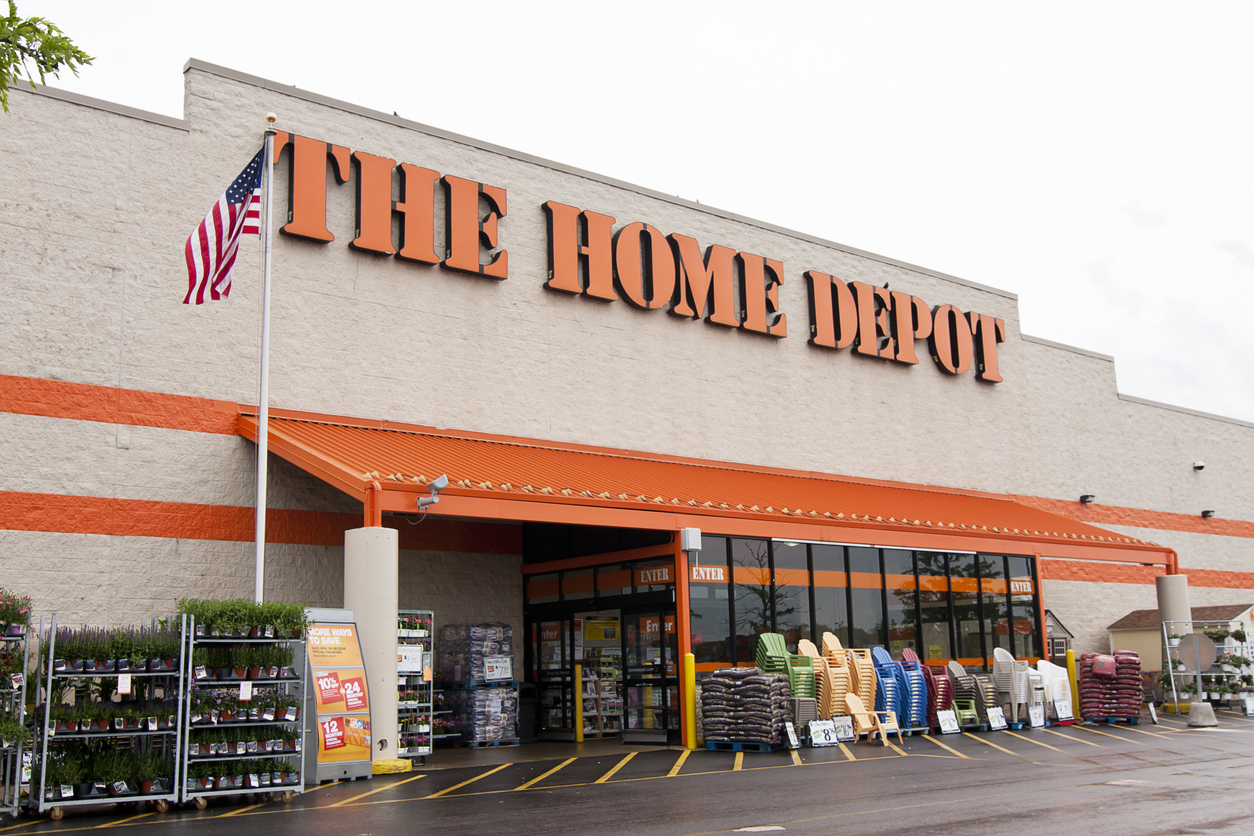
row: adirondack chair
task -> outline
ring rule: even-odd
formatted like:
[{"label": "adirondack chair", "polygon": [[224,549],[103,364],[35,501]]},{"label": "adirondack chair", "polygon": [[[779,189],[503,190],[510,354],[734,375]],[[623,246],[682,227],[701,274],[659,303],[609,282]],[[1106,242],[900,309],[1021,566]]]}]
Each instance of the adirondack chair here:
[{"label": "adirondack chair", "polygon": [[904,743],[895,712],[891,711],[869,711],[859,696],[853,693],[848,693],[845,698],[847,707],[853,719],[855,735],[867,734],[867,741],[871,742],[875,734],[879,734],[882,742],[887,746],[887,733],[897,732],[899,743]]}]

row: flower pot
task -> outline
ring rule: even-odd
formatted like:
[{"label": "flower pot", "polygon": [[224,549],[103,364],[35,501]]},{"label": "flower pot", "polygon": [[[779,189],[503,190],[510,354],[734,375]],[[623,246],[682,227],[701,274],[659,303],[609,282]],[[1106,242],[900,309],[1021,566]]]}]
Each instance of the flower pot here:
[{"label": "flower pot", "polygon": [[247,669],[247,679],[262,679],[262,669],[259,667],[252,667]]},{"label": "flower pot", "polygon": [[74,794],[76,798],[86,798],[97,797],[95,793],[95,785],[90,782],[83,782],[74,785]]},{"label": "flower pot", "polygon": [[120,673],[123,672],[129,672],[131,668],[130,667],[129,659],[120,659],[115,661],[115,670]]},{"label": "flower pot", "polygon": [[12,636],[20,636],[24,635],[26,626],[21,624],[11,624],[6,626],[5,635]]},{"label": "flower pot", "polygon": [[160,791],[153,788],[156,782],[152,780],[147,780],[139,782],[139,790],[141,793],[148,794],[156,792]]},{"label": "flower pot", "polygon": [[1171,638],[1168,642],[1168,646],[1174,648],[1179,647],[1181,639],[1177,638]]},{"label": "flower pot", "polygon": [[222,722],[230,722],[234,720],[235,716],[234,711],[230,710],[221,710],[218,715],[219,721]]},{"label": "flower pot", "polygon": [[198,789],[205,790],[213,789],[215,786],[215,779],[208,777],[203,777],[195,779]]},{"label": "flower pot", "polygon": [[79,659],[69,660],[68,661],[69,668],[71,672],[84,672],[86,663],[85,660]]},{"label": "flower pot", "polygon": [[266,678],[273,679],[279,678],[280,672],[279,666],[271,666],[265,669]]},{"label": "flower pot", "polygon": [[67,667],[67,661],[62,658],[60,659],[53,659],[53,670],[58,672],[65,671]]},{"label": "flower pot", "polygon": [[97,660],[97,671],[110,672],[115,672],[116,668],[116,660]]},{"label": "flower pot", "polygon": [[233,667],[234,674],[234,678],[241,680],[247,678],[248,669],[244,667]]}]

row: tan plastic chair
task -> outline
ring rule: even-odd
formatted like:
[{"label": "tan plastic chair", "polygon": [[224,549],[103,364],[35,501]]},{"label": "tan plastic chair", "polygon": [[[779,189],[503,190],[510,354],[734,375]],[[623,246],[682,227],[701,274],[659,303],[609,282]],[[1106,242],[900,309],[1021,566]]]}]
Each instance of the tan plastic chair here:
[{"label": "tan plastic chair", "polygon": [[855,735],[867,734],[867,743],[872,742],[874,734],[878,733],[884,745],[888,745],[887,734],[893,732],[897,733],[900,743],[904,744],[895,711],[868,711],[862,701],[856,694],[850,693],[845,696],[846,703],[853,720]]},{"label": "tan plastic chair", "polygon": [[801,639],[798,643],[798,655],[801,655],[815,658],[819,658],[819,654],[816,646],[809,639]]}]

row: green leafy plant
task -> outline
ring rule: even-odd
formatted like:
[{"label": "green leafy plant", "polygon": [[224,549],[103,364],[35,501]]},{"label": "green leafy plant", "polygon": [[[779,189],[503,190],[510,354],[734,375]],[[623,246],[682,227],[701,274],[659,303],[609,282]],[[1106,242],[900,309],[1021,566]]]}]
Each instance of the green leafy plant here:
[{"label": "green leafy plant", "polygon": [[18,14],[15,0],[8,0],[8,17],[0,18],[0,105],[7,114],[9,86],[24,75],[34,90],[36,75],[42,84],[48,75],[57,76],[63,67],[77,75],[79,66],[91,64],[93,58],[77,47],[55,24],[42,17],[21,18]]}]

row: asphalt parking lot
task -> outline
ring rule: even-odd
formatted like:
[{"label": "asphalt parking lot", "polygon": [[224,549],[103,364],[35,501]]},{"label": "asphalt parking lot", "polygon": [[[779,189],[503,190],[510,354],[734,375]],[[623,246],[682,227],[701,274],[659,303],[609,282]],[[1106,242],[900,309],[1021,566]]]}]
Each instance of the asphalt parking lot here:
[{"label": "asphalt parking lot", "polygon": [[[158,836],[168,829],[212,836],[255,830],[294,836],[445,832],[639,833],[696,834],[760,826],[796,832],[831,832],[836,821],[854,818],[851,833],[891,832],[899,816],[903,833],[914,815],[938,815],[953,822],[944,832],[963,832],[956,823],[981,820],[980,810],[1003,803],[1033,805],[1050,827],[1088,826],[1105,816],[1122,816],[1102,832],[1124,832],[1118,822],[1136,819],[1141,826],[1126,833],[1224,832],[1238,820],[1201,829],[1217,796],[1227,799],[1216,813],[1254,814],[1254,761],[1254,719],[1221,711],[1219,728],[1188,729],[1183,718],[1167,714],[1159,724],[1076,725],[1033,730],[913,736],[886,745],[865,743],[760,753],[670,749],[617,751],[611,745],[591,754],[528,760],[528,747],[458,753],[483,762],[311,787],[287,805],[251,796],[214,801],[207,810],[176,809],[164,814],[145,809],[78,808],[58,822],[24,816],[0,825],[0,833],[41,834],[104,828]],[[1169,829],[1146,828],[1155,821],[1170,822]]]}]

